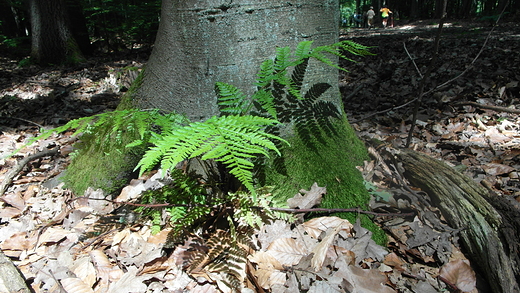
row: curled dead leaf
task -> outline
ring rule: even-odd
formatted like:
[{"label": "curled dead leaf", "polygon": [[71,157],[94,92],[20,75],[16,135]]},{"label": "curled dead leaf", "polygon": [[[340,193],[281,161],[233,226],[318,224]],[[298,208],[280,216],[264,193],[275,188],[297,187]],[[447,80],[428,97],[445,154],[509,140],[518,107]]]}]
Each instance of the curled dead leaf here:
[{"label": "curled dead leaf", "polygon": [[449,282],[454,285],[463,292],[470,292],[476,288],[476,278],[475,273],[469,264],[470,263],[466,260],[457,259],[449,262],[442,267],[440,272],[440,276]]}]

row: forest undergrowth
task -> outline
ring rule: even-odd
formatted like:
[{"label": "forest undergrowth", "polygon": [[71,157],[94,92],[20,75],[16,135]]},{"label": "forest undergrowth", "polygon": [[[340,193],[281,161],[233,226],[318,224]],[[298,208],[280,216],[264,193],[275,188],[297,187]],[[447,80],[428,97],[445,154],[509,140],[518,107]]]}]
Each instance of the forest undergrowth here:
[{"label": "forest undergrowth", "polygon": [[[464,255],[455,231],[448,226],[434,205],[420,211],[409,193],[415,188],[397,179],[401,175],[391,163],[380,159],[383,147],[402,148],[407,138],[413,105],[397,108],[416,97],[420,77],[430,62],[436,26],[433,22],[423,22],[415,25],[373,30],[359,29],[344,31],[341,37],[371,47],[376,55],[359,58],[358,62],[341,64],[350,72],[341,74],[340,85],[346,111],[352,125],[367,144],[374,159],[360,168],[373,195],[371,207],[375,213],[404,213],[408,216],[376,217],[390,238],[387,247],[378,246],[370,240],[370,233],[357,224],[330,217],[318,217],[313,221],[291,225],[277,220],[230,246],[223,240],[231,238],[227,230],[208,235],[190,234],[182,245],[167,245],[167,231],[152,236],[149,222],[130,211],[131,207],[103,200],[106,196],[92,189],[79,199],[64,188],[57,179],[68,163],[75,139],[68,133],[51,137],[22,151],[13,157],[1,160],[0,181],[23,159],[41,151],[58,146],[61,153],[42,157],[27,162],[3,195],[0,212],[0,248],[20,270],[34,292],[53,292],[61,288],[71,292],[141,292],[171,292],[176,290],[194,292],[228,292],[239,281],[247,288],[259,292],[323,292],[328,290],[356,292],[438,292],[458,289],[464,292],[486,292],[486,283]],[[411,148],[445,161],[494,191],[520,200],[520,135],[518,114],[520,101],[520,25],[504,24],[496,28],[472,69],[449,85],[424,98]],[[3,58],[0,67],[0,157],[22,145],[40,129],[64,124],[68,120],[114,109],[118,101],[145,62],[130,55],[124,59],[92,61],[83,67],[46,69],[35,67],[17,68],[15,59]],[[458,76],[478,53],[491,27],[477,23],[448,23],[441,40],[440,56],[426,90]],[[116,201],[131,202],[145,190],[165,184],[153,172],[135,179],[116,196]],[[297,206],[307,199],[318,200],[327,189],[311,185],[293,200]],[[237,258],[215,262],[204,255],[219,255],[224,250]],[[414,216],[418,213],[434,215],[427,220]]]}]

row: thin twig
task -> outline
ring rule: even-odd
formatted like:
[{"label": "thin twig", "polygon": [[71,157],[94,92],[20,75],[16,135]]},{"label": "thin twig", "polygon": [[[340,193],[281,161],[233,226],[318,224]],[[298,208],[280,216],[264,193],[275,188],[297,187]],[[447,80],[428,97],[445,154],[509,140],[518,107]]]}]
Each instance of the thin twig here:
[{"label": "thin twig", "polygon": [[481,104],[474,102],[463,102],[459,103],[453,105],[455,106],[464,105],[470,105],[476,107],[476,108],[487,109],[499,112],[504,112],[509,113],[520,114],[520,109],[515,109],[504,107],[489,105]]},{"label": "thin twig", "polygon": [[415,61],[412,57],[407,49],[406,44],[404,41],[403,44],[404,49],[415,68],[418,73],[420,78],[421,78],[422,80],[423,76]]},{"label": "thin twig", "polygon": [[[273,211],[277,211],[289,213],[304,213],[319,212],[326,213],[349,212],[353,212],[363,214],[367,214],[376,216],[381,217],[385,216],[396,217],[414,216],[416,214],[414,212],[406,213],[380,213],[362,210],[358,208],[342,209],[338,208],[334,209],[319,208],[303,209],[279,208],[273,207],[268,208]],[[122,205],[128,205],[133,206],[154,208],[159,207],[178,207],[176,206],[186,207],[201,206],[206,207],[215,208],[215,206],[202,205],[170,204],[166,203],[158,204],[140,204],[128,202],[117,202],[113,200],[98,198],[78,197],[71,200],[77,200],[83,198],[90,200],[100,200]],[[254,206],[251,208],[260,209],[264,209],[264,207]]]},{"label": "thin twig", "polygon": [[14,119],[26,122],[37,126],[41,129],[45,128],[44,127],[43,125],[37,123],[23,118],[15,117],[0,116],[0,118],[10,119]]},{"label": "thin twig", "polygon": [[412,122],[408,135],[405,147],[408,148],[410,145],[414,130],[416,125],[419,107],[425,94],[424,92],[424,88],[428,79],[429,79],[434,66],[437,60],[439,53],[439,45],[445,19],[446,19],[446,12],[447,0],[443,0],[442,16],[440,20],[439,26],[435,40],[434,47],[434,54],[432,59],[421,81],[419,88],[419,93],[418,98],[415,105],[413,113]]},{"label": "thin twig", "polygon": [[[398,217],[415,216],[415,212],[405,213],[380,213],[362,210],[358,208],[353,208],[343,209],[339,208],[333,209],[320,208],[300,209],[280,208],[270,207],[269,209],[273,211],[279,211],[289,213],[310,213],[317,212],[328,213],[347,212],[351,212],[355,213],[372,215],[380,217],[388,216],[393,217]],[[263,207],[253,207],[261,209]]]},{"label": "thin twig", "polygon": [[414,102],[418,100],[418,97],[415,98],[401,105],[397,106],[387,109],[375,112],[365,116],[359,119],[353,120],[349,122],[351,123],[356,123],[374,116],[385,113],[391,111],[399,109],[405,107]]},{"label": "thin twig", "polygon": [[29,156],[19,161],[16,166],[15,166],[5,175],[4,179],[0,185],[0,196],[3,196],[7,188],[12,182],[14,178],[24,167],[28,163],[33,160],[43,157],[56,155],[59,151],[59,147],[53,149],[45,150]]}]

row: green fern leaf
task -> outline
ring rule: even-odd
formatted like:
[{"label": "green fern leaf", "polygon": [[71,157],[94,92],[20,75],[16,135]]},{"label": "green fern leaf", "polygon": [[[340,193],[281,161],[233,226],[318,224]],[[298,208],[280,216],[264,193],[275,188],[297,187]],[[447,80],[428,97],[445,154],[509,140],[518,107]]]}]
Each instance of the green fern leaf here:
[{"label": "green fern leaf", "polygon": [[295,52],[295,56],[297,59],[298,60],[308,59],[309,55],[310,54],[313,41],[301,41],[297,46]]},{"label": "green fern leaf", "polygon": [[267,60],[266,60],[261,64],[259,72],[257,74],[257,78],[255,84],[256,86],[261,88],[269,85],[273,79],[273,75],[275,71],[274,66],[274,61],[273,61],[269,59]]},{"label": "green fern leaf", "polygon": [[276,48],[276,55],[275,59],[274,68],[276,72],[284,72],[284,76],[285,74],[285,70],[292,64],[291,55],[291,49],[288,47],[282,47],[280,48]]},{"label": "green fern leaf", "polygon": [[275,103],[275,99],[271,92],[264,89],[260,89],[253,94],[252,100],[256,102],[258,105],[259,110],[262,110],[266,112],[272,117],[276,120],[277,120],[277,112]]},{"label": "green fern leaf", "polygon": [[274,135],[264,132],[264,127],[280,123],[272,119],[252,115],[238,116],[231,116],[213,117],[204,122],[196,122],[184,127],[180,127],[175,131],[165,136],[154,145],[143,157],[136,167],[142,173],[151,168],[160,161],[162,170],[174,169],[176,165],[186,159],[201,156],[203,160],[213,159],[223,163],[230,169],[230,173],[237,177],[247,189],[254,192],[252,176],[252,170],[254,166],[249,159],[257,155],[268,156],[268,150],[280,152],[272,140],[285,141]]},{"label": "green fern leaf", "polygon": [[237,88],[235,86],[220,82],[215,83],[215,90],[217,94],[218,100],[218,104],[221,113],[228,115],[242,115],[249,112],[250,108],[248,105],[247,96],[244,94]]}]

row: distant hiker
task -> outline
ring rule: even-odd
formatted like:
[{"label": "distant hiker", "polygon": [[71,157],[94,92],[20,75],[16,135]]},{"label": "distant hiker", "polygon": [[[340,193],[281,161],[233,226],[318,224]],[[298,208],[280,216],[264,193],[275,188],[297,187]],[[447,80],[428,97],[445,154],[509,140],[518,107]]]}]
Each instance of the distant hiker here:
[{"label": "distant hiker", "polygon": [[369,10],[366,13],[368,24],[368,28],[370,29],[374,25],[373,21],[374,22],[375,13],[372,6],[371,6]]},{"label": "distant hiker", "polygon": [[352,17],[353,23],[351,24],[355,27],[360,27],[361,25],[362,19],[362,15],[358,13],[355,13]]},{"label": "distant hiker", "polygon": [[385,27],[386,28],[389,16],[392,12],[392,11],[385,6],[382,7],[380,11],[381,13],[383,27]]}]

